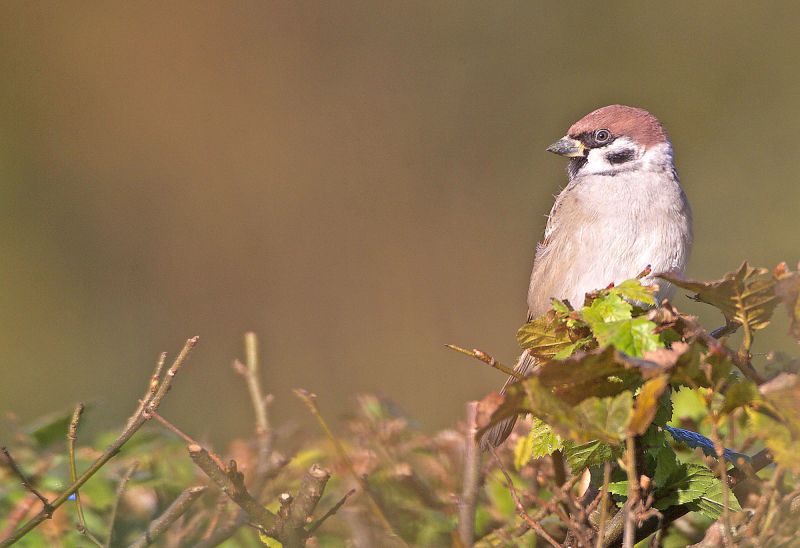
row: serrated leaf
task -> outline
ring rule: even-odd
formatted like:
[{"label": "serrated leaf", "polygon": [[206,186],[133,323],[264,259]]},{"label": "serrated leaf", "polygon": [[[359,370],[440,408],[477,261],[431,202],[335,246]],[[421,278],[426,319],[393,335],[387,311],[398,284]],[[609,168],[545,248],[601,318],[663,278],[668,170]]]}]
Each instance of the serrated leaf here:
[{"label": "serrated leaf", "polygon": [[691,463],[681,465],[679,472],[671,474],[661,491],[665,493],[656,500],[653,506],[659,510],[665,510],[671,506],[686,504],[696,501],[708,492],[719,480],[709,468],[696,464]]},{"label": "serrated leaf", "polygon": [[752,330],[757,330],[766,327],[779,301],[774,292],[775,279],[764,276],[766,269],[750,267],[745,261],[737,271],[727,273],[723,278],[709,282],[703,282],[687,279],[677,274],[662,274],[658,276],[679,287],[696,292],[695,299],[714,306],[720,310],[728,321],[733,321],[743,325],[748,324]]},{"label": "serrated leaf", "polygon": [[653,454],[655,462],[655,472],[653,476],[653,485],[657,491],[663,489],[668,483],[671,477],[680,472],[680,465],[673,450],[668,447],[660,447],[655,450]]},{"label": "serrated leaf", "polygon": [[563,444],[561,439],[557,434],[553,432],[552,428],[535,416],[532,420],[532,426],[527,436],[519,440],[514,452],[515,461],[514,459],[515,466],[518,470],[532,460],[550,455],[554,452],[563,448]]},{"label": "serrated leaf", "polygon": [[618,458],[622,453],[621,447],[609,445],[598,440],[594,440],[583,444],[576,444],[573,442],[565,442],[564,453],[571,471],[575,475],[585,468],[598,465]]},{"label": "serrated leaf", "polygon": [[586,418],[587,422],[606,434],[607,439],[623,440],[626,436],[626,428],[632,414],[633,397],[631,391],[625,391],[612,398],[590,398],[580,403],[578,409]]},{"label": "serrated leaf", "polygon": [[529,350],[535,356],[541,358],[550,358],[573,343],[566,325],[558,317],[553,310],[525,324],[518,330],[517,341],[521,348]]},{"label": "serrated leaf", "polygon": [[725,392],[724,402],[721,411],[724,413],[729,413],[736,409],[759,399],[759,394],[758,387],[751,381],[744,379],[740,379],[730,385]]},{"label": "serrated leaf", "polygon": [[609,397],[637,387],[641,384],[643,376],[651,376],[662,372],[663,368],[651,362],[633,359],[616,351],[611,347],[578,354],[562,362],[554,361],[541,363],[535,373],[545,386],[552,388],[553,393],[569,403],[577,403],[589,397]]},{"label": "serrated leaf", "polygon": [[645,382],[636,398],[636,402],[627,427],[629,432],[634,435],[640,435],[644,433],[653,421],[658,410],[659,402],[661,396],[669,385],[669,377],[666,375],[659,375]]},{"label": "serrated leaf", "polygon": [[708,410],[702,397],[697,390],[682,385],[677,391],[673,391],[672,400],[674,411],[673,415],[676,421],[679,419],[685,418],[696,421],[700,420],[708,414]]},{"label": "serrated leaf", "polygon": [[594,330],[594,325],[628,319],[632,318],[632,306],[616,293],[609,293],[595,299],[589,306],[585,306],[581,311],[581,316],[590,326]]},{"label": "serrated leaf", "polygon": [[655,306],[656,302],[654,295],[656,288],[652,285],[643,285],[639,279],[630,279],[622,282],[610,290],[629,300]]},{"label": "serrated leaf", "polygon": [[553,356],[553,359],[558,360],[564,360],[570,357],[578,350],[583,348],[587,346],[593,342],[593,337],[584,337],[568,345],[563,348]]},{"label": "serrated leaf", "polygon": [[594,324],[591,328],[601,346],[612,346],[623,353],[636,357],[642,357],[645,352],[653,351],[664,347],[658,335],[654,331],[656,324],[645,318],[639,317],[633,319]]}]

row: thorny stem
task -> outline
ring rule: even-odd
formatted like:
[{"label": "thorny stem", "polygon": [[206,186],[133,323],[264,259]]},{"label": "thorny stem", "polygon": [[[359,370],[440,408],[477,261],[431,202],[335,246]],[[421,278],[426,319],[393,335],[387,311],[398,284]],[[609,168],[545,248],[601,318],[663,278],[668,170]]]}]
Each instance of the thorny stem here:
[{"label": "thorny stem", "polygon": [[122,433],[106,449],[70,486],[51,502],[51,512],[44,509],[8,537],[0,542],[0,548],[10,546],[51,516],[52,512],[66,502],[69,498],[73,494],[119,452],[122,447],[141,427],[150,418],[149,411],[156,410],[171,387],[175,376],[187,358],[193,347],[197,344],[199,337],[194,337],[187,340],[183,348],[164,377],[158,388],[149,399],[146,406],[137,410]]}]

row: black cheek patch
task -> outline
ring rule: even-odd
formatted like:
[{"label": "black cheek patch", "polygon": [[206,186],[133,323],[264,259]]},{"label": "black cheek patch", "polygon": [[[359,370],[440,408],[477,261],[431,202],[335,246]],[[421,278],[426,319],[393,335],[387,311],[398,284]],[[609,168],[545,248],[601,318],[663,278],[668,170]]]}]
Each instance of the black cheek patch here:
[{"label": "black cheek patch", "polygon": [[612,164],[619,164],[631,161],[635,158],[635,151],[631,149],[624,149],[606,155],[606,159]]}]

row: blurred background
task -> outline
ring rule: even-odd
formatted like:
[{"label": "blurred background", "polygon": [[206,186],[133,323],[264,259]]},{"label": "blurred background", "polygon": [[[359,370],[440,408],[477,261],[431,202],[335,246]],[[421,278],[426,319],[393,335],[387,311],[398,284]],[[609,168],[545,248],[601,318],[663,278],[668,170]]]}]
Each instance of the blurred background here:
[{"label": "blurred background", "polygon": [[[97,403],[87,421],[104,425],[120,424],[133,409],[160,350],[177,351],[188,336],[201,335],[201,343],[161,410],[192,434],[222,440],[250,431],[251,415],[243,383],[230,369],[231,359],[242,355],[242,333],[252,329],[261,337],[266,389],[275,395],[276,420],[306,419],[290,388],[303,387],[319,393],[322,409],[332,419],[344,415],[358,392],[387,394],[429,431],[460,419],[465,402],[501,385],[503,375],[444,348],[445,342],[480,348],[511,364],[516,356],[515,330],[525,318],[525,296],[533,252],[555,195],[566,181],[564,161],[543,151],[577,119],[594,108],[616,102],[646,107],[662,120],[673,138],[679,171],[696,216],[696,246],[687,272],[694,278],[717,277],[746,260],[764,267],[800,259],[800,176],[798,168],[800,5],[727,2],[681,4],[629,2],[602,3],[370,2],[2,3],[0,16],[0,411],[13,411],[23,420],[70,407],[79,399]],[[776,326],[756,339],[756,350],[787,345],[782,311]],[[721,318],[680,296],[678,305],[702,314],[712,328]]]}]

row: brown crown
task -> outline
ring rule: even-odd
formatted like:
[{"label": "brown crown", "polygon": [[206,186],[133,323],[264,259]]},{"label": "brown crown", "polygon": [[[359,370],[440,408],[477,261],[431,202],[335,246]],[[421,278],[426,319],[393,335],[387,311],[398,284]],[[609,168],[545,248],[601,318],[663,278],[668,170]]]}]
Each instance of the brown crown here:
[{"label": "brown crown", "polygon": [[620,105],[611,105],[596,110],[588,114],[570,127],[568,133],[570,137],[575,138],[584,133],[607,128],[614,136],[626,136],[643,146],[647,147],[667,141],[667,135],[661,124],[654,116],[644,109]]}]

